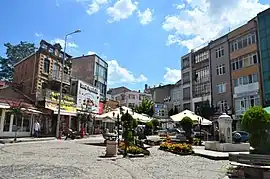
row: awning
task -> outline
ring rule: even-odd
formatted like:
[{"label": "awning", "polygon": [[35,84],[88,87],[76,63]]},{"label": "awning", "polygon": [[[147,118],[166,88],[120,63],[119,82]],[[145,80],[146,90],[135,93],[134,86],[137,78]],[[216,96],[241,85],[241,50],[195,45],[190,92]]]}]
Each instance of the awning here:
[{"label": "awning", "polygon": [[29,112],[38,114],[42,114],[42,112],[35,109],[29,108],[21,108],[21,110]]},{"label": "awning", "polygon": [[10,107],[11,106],[5,103],[0,103],[0,108],[5,109],[9,109]]},{"label": "awning", "polygon": [[[60,115],[74,116],[77,116],[77,113],[70,112],[66,111],[60,111]],[[54,111],[54,114],[58,114],[58,111]]]}]

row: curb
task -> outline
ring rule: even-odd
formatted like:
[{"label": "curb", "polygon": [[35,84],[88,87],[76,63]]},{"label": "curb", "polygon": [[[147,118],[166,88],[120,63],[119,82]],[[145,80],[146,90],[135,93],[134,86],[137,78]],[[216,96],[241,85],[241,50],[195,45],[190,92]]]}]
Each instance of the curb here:
[{"label": "curb", "polygon": [[213,160],[229,160],[229,156],[214,156],[197,153],[194,153],[193,155],[202,157]]}]

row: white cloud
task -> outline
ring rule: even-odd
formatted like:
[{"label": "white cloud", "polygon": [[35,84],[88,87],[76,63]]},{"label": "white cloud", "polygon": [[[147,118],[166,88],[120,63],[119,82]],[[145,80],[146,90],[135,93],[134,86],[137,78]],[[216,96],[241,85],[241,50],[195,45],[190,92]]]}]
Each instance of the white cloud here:
[{"label": "white cloud", "polygon": [[175,7],[179,9],[179,15],[170,15],[166,16],[163,25],[163,29],[170,32],[167,43],[168,45],[176,43],[177,44],[186,47],[190,50],[200,45],[216,38],[221,35],[227,33],[231,29],[235,28],[245,23],[249,20],[257,15],[261,11],[269,7],[269,5],[264,5],[259,2],[259,0],[218,0],[186,0],[187,6],[191,8],[187,9],[180,9],[183,7],[181,4]]},{"label": "white cloud", "polygon": [[166,72],[163,77],[166,83],[175,83],[181,79],[181,70],[176,69],[166,68]]},{"label": "white cloud", "polygon": [[[108,3],[108,0],[92,0],[92,3],[88,5],[87,13],[90,15],[91,15],[98,12],[102,6]],[[83,2],[85,2],[84,0]]]},{"label": "white cloud", "polygon": [[88,54],[86,55],[92,55],[97,54],[95,52],[91,51],[90,51],[86,53]]},{"label": "white cloud", "polygon": [[44,36],[40,33],[35,33],[35,36],[38,37],[42,37]]},{"label": "white cloud", "polygon": [[112,61],[107,61],[108,65],[108,81],[109,85],[116,85],[126,83],[139,83],[147,81],[147,78],[142,74],[138,76],[136,76],[131,72],[125,68],[120,66],[120,64],[115,60],[110,60]]},{"label": "white cloud", "polygon": [[180,5],[176,5],[176,9],[180,10],[185,8],[185,4],[178,4]]},{"label": "white cloud", "polygon": [[[62,39],[58,38],[55,39],[50,42],[53,43],[59,43],[62,47],[63,49],[64,47],[64,43],[66,42]],[[67,47],[72,48],[78,48],[78,45],[76,43],[72,42],[67,42]]]},{"label": "white cloud", "polygon": [[107,14],[112,18],[108,21],[111,22],[119,21],[121,20],[126,19],[133,14],[133,13],[137,8],[138,2],[133,2],[133,0],[117,0],[113,6],[107,8]]},{"label": "white cloud", "polygon": [[154,11],[149,9],[148,7],[144,12],[141,12],[139,9],[138,13],[137,11],[139,19],[141,24],[144,25],[146,25],[150,23],[153,19],[152,15]]}]

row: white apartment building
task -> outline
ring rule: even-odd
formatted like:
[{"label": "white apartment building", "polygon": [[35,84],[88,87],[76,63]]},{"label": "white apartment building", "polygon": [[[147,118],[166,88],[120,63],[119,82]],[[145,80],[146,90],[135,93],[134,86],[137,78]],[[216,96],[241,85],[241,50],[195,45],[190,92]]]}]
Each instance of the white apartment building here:
[{"label": "white apartment building", "polygon": [[119,102],[121,106],[125,106],[131,108],[133,108],[141,104],[143,99],[144,99],[152,100],[152,96],[151,94],[143,93],[139,92],[141,91],[123,91],[119,93],[111,95],[111,98],[114,100],[119,101]]},{"label": "white apartment building", "polygon": [[183,100],[182,91],[181,80],[179,80],[174,86],[171,90],[171,101],[173,110],[175,108],[177,108],[180,113],[182,110],[182,106]]}]

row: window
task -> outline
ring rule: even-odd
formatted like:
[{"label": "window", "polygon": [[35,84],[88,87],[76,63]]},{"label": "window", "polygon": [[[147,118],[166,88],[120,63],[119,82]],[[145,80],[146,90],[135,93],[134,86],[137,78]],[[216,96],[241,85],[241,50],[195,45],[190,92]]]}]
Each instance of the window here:
[{"label": "window", "polygon": [[217,93],[225,93],[226,91],[226,83],[221,83],[223,84],[218,84],[217,87]]},{"label": "window", "polygon": [[45,58],[44,61],[44,66],[43,70],[45,73],[49,73],[50,61],[48,58]]},{"label": "window", "polygon": [[225,64],[221,64],[221,65],[216,66],[216,71],[217,75],[223,75],[225,72]]},{"label": "window", "polygon": [[226,112],[227,108],[227,101],[226,100],[222,100],[217,102],[217,106],[221,113],[222,112]]},{"label": "window", "polygon": [[188,68],[190,64],[188,63],[190,63],[189,58],[189,57],[185,58],[183,60],[183,69]]},{"label": "window", "polygon": [[183,91],[183,99],[190,99],[190,87],[186,87],[188,88],[184,88]]},{"label": "window", "polygon": [[257,43],[256,42],[256,36],[255,32],[253,32],[249,34],[239,38],[239,39],[236,40],[232,42],[231,41],[230,48],[232,52],[246,47],[249,45]]},{"label": "window", "polygon": [[10,123],[11,113],[12,112],[6,112],[5,115],[4,123],[4,127],[3,131],[5,132],[9,132]]},{"label": "window", "polygon": [[42,43],[41,48],[46,49],[49,47],[45,44],[43,44]]},{"label": "window", "polygon": [[233,71],[247,67],[258,63],[257,54],[258,53],[251,53],[253,54],[249,54],[236,59],[231,62],[232,69]]},{"label": "window", "polygon": [[184,73],[183,74],[183,78],[182,76],[183,82],[183,84],[190,82],[190,73],[188,72]]},{"label": "window", "polygon": [[222,58],[220,57],[224,56],[224,48],[222,47],[220,47],[216,49],[216,58]]},{"label": "window", "polygon": [[60,65],[58,63],[54,63],[53,70],[53,75],[57,76],[56,77],[60,75],[59,71],[60,73]]},{"label": "window", "polygon": [[54,49],[53,48],[49,48],[49,53],[54,54]]},{"label": "window", "polygon": [[233,80],[234,82],[234,87],[241,86],[241,85],[245,85],[253,83],[258,82],[258,74],[256,73],[252,74],[251,74],[247,76],[243,76]]},{"label": "window", "polygon": [[195,56],[195,63],[198,63],[203,61],[209,58],[209,54],[208,51],[206,51],[204,52],[199,54]]}]

